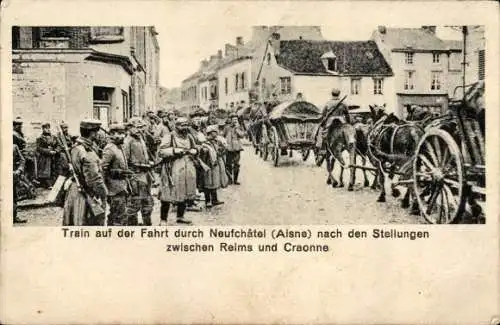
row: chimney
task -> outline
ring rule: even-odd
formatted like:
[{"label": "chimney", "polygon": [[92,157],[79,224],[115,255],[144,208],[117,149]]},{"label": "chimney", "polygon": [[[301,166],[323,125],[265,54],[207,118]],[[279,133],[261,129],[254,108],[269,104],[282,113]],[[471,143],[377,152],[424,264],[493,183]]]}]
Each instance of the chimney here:
[{"label": "chimney", "polygon": [[386,34],[386,27],[384,26],[378,26],[378,32],[381,34]]},{"label": "chimney", "polygon": [[436,26],[422,26],[422,29],[427,32],[434,35],[436,34]]},{"label": "chimney", "polygon": [[280,51],[280,34],[278,33],[273,33],[271,36],[270,41],[273,48],[274,52],[275,55],[279,55]]},{"label": "chimney", "polygon": [[201,61],[200,64],[200,69],[203,69],[207,67],[208,65],[208,61],[205,59]]},{"label": "chimney", "polygon": [[244,45],[243,41],[243,37],[242,36],[238,36],[237,38],[236,36],[236,45],[239,46],[240,46]]}]

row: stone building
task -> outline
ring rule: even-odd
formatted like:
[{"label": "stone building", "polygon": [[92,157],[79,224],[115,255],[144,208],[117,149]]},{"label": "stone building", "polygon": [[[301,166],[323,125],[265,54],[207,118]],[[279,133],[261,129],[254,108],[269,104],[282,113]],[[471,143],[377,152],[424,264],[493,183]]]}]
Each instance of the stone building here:
[{"label": "stone building", "polygon": [[107,27],[91,27],[87,26],[73,27],[16,27],[12,27],[12,62],[13,116],[20,116],[26,121],[25,132],[29,140],[39,135],[41,123],[46,122],[58,123],[63,120],[68,123],[71,133],[78,134],[79,121],[85,118],[95,118],[101,120],[105,127],[112,122],[124,122],[133,115],[142,115],[146,110],[155,108],[159,73],[159,49],[155,27],[125,27],[121,26]]},{"label": "stone building", "polygon": [[373,41],[323,41],[293,40],[285,41],[275,38],[269,42],[257,76],[260,87],[260,95],[264,101],[271,100],[274,94],[279,101],[285,101],[294,100],[300,92],[304,99],[322,108],[331,96],[331,90],[335,88],[340,89],[342,97],[348,95],[344,103],[354,108],[361,108],[368,112],[368,105],[376,104],[380,105],[387,104],[389,108],[393,98],[394,88],[393,72]]},{"label": "stone building", "polygon": [[460,49],[450,48],[448,44],[436,36],[436,26],[423,26],[419,28],[390,28],[381,25],[372,34],[372,39],[377,45],[394,72],[395,82],[396,106],[394,111],[404,118],[407,106],[414,104],[418,105],[434,113],[438,114],[446,112],[448,107],[448,91],[459,84],[459,75],[455,72],[461,68],[457,64],[454,53],[460,52]]}]

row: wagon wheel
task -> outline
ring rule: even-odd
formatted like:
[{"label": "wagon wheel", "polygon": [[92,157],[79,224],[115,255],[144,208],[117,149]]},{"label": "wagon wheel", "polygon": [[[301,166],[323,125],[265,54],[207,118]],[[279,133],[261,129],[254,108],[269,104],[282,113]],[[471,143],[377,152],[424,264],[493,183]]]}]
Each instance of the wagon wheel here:
[{"label": "wagon wheel", "polygon": [[302,149],[301,152],[302,156],[302,160],[305,162],[309,158],[311,149]]},{"label": "wagon wheel", "polygon": [[267,144],[263,144],[262,149],[263,153],[262,157],[264,161],[267,161],[269,154],[269,144],[265,143]]},{"label": "wagon wheel", "polygon": [[279,140],[277,131],[275,127],[276,126],[272,126],[270,132],[270,142],[269,146],[270,146],[269,150],[271,155],[271,158],[274,162],[274,166],[277,167],[279,163],[280,150],[279,145]]},{"label": "wagon wheel", "polygon": [[431,129],[424,135],[420,141],[416,151],[416,155],[413,163],[414,181],[414,187],[421,214],[431,224],[453,223],[462,212],[465,204],[464,191],[465,176],[463,159],[458,145],[448,132],[440,129]]}]

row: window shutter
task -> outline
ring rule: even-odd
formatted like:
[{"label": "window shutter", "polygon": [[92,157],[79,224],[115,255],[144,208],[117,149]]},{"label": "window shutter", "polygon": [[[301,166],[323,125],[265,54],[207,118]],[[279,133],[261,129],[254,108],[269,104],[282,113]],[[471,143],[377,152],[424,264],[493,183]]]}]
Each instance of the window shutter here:
[{"label": "window shutter", "polygon": [[480,80],[484,80],[485,78],[485,50],[479,50],[478,55],[478,79]]}]

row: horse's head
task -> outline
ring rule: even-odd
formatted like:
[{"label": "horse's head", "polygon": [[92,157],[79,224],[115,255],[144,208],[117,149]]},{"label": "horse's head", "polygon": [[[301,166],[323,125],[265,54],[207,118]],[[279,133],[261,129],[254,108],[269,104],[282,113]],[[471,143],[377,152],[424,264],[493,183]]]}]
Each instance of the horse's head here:
[{"label": "horse's head", "polygon": [[377,122],[380,118],[386,115],[386,104],[380,105],[374,104],[376,105],[369,105],[371,115],[373,122]]}]

